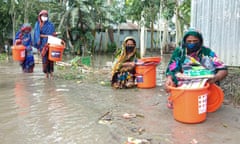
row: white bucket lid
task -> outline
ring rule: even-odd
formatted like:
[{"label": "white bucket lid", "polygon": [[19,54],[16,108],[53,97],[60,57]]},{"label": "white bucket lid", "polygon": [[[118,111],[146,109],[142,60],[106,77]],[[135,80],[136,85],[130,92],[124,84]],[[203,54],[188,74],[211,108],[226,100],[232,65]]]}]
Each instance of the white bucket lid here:
[{"label": "white bucket lid", "polygon": [[49,44],[62,45],[62,39],[52,36],[48,36],[48,42]]}]

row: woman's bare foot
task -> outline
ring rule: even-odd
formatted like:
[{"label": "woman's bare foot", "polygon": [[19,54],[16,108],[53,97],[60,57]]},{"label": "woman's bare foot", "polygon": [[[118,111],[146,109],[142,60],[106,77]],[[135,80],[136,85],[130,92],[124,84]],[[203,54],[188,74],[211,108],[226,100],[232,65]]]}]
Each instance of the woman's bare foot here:
[{"label": "woman's bare foot", "polygon": [[50,79],[53,80],[54,76],[53,78],[53,73],[50,73]]}]

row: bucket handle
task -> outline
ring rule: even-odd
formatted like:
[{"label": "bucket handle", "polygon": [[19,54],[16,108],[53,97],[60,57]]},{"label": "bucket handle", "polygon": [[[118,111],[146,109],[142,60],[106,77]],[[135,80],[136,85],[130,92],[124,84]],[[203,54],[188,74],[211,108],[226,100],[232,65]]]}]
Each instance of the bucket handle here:
[{"label": "bucket handle", "polygon": [[144,75],[145,74],[154,68],[156,67],[153,67],[149,69],[143,72],[145,73],[141,74],[136,73],[135,76]]},{"label": "bucket handle", "polygon": [[178,93],[174,95],[170,95],[169,98],[170,101],[174,101],[175,100],[185,92],[184,88],[183,90],[179,91]]},{"label": "bucket handle", "polygon": [[65,48],[65,44],[66,45],[64,41],[62,39],[61,43]]},{"label": "bucket handle", "polygon": [[158,65],[160,63],[154,62],[144,62],[140,63],[136,63],[136,65],[143,66],[154,65]]}]

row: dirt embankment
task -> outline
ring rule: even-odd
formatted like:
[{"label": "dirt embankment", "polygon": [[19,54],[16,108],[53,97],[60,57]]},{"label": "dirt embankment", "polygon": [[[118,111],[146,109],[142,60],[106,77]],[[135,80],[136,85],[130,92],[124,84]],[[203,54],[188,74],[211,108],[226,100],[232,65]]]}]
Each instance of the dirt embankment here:
[{"label": "dirt embankment", "polygon": [[233,103],[235,105],[233,106],[238,106],[239,108],[240,104],[240,88],[239,90],[240,84],[240,69],[238,68],[229,68],[229,73],[227,77],[223,80],[221,81],[220,86],[223,90],[225,95],[225,104],[229,104]]}]

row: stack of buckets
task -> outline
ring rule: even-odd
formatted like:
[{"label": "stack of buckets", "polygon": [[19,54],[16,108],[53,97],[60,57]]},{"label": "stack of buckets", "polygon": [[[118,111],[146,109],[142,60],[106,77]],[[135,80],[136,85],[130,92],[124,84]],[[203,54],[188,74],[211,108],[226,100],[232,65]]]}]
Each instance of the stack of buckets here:
[{"label": "stack of buckets", "polygon": [[26,47],[23,45],[13,45],[12,48],[12,52],[13,60],[18,61],[24,61],[25,57],[25,51]]},{"label": "stack of buckets", "polygon": [[154,88],[156,85],[156,67],[160,62],[161,59],[158,57],[145,57],[147,58],[138,59],[136,63],[136,69],[135,67],[136,73],[137,87],[140,88]]},{"label": "stack of buckets", "polygon": [[62,59],[63,52],[65,48],[65,42],[62,40],[56,37],[50,36],[48,36],[48,43],[49,49],[48,56],[49,60],[54,61],[61,61]]},{"label": "stack of buckets", "polygon": [[222,104],[224,98],[224,94],[221,88],[215,84],[209,84],[207,83],[203,88],[193,89],[183,89],[175,87],[170,87],[170,95],[168,99],[173,105],[173,115],[175,120],[185,123],[199,123],[205,121],[208,112],[215,112]]}]

